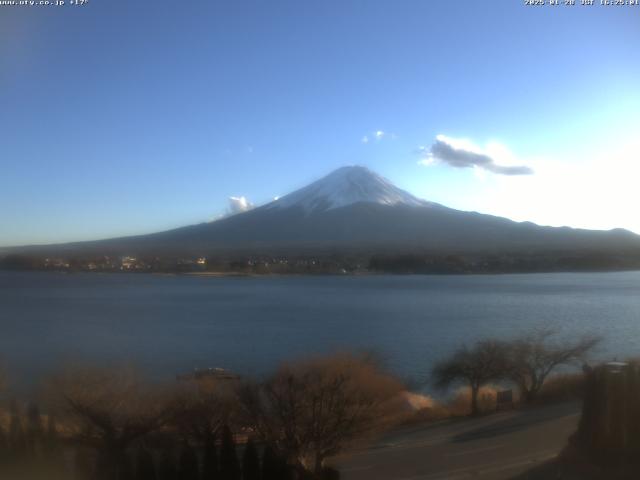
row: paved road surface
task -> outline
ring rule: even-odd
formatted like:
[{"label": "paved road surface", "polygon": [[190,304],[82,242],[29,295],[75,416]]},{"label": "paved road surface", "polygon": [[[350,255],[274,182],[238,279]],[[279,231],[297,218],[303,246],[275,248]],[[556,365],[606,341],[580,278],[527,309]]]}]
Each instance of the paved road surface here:
[{"label": "paved road surface", "polygon": [[344,480],[449,480],[468,479],[493,480],[508,479],[554,457],[566,444],[568,436],[575,431],[579,417],[580,404],[568,403],[553,406],[499,413],[478,419],[461,419],[427,427],[407,429],[389,436],[367,449],[339,459],[334,462],[340,469]]}]

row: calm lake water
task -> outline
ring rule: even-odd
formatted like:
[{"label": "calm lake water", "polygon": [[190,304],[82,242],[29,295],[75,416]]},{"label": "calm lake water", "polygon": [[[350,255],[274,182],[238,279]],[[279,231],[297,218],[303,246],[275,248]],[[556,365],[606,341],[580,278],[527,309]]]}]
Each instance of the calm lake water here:
[{"label": "calm lake water", "polygon": [[609,273],[466,276],[411,276],[220,278],[131,274],[0,273],[0,353],[15,383],[32,383],[63,364],[80,360],[133,362],[157,378],[168,378],[196,367],[218,366],[246,374],[265,374],[282,360],[335,350],[374,349],[383,355],[391,369],[403,376],[422,381],[433,362],[462,344],[485,336],[508,337],[538,325],[558,326],[567,338],[589,332],[605,335],[605,341],[596,354],[600,359],[640,354],[640,272]]}]

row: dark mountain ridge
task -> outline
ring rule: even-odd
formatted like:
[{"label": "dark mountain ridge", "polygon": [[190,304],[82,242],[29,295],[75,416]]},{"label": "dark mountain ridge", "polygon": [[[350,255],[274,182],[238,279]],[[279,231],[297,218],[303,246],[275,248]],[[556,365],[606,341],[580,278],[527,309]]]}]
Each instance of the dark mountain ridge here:
[{"label": "dark mountain ridge", "polygon": [[84,254],[127,255],[194,255],[201,256],[241,254],[311,254],[323,252],[337,252],[461,254],[524,254],[540,252],[573,253],[579,252],[621,254],[640,252],[640,236],[622,229],[603,231],[541,226],[528,222],[516,222],[496,216],[456,210],[417,198],[363,167],[343,167],[306,187],[259,208],[214,221],[151,234],[95,241],[43,246],[19,247],[10,249],[11,253],[22,252],[64,255]]}]

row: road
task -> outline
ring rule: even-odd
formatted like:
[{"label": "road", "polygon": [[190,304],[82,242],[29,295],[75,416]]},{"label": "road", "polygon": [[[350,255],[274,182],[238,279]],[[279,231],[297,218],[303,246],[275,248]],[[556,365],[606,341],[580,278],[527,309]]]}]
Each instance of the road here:
[{"label": "road", "polygon": [[579,417],[580,405],[576,403],[567,403],[552,406],[504,412],[476,419],[459,419],[425,427],[416,427],[402,430],[384,438],[369,448],[338,459],[333,462],[341,471],[343,480],[451,480],[466,479],[495,480],[508,479],[556,456],[565,445],[570,434],[575,431]]}]

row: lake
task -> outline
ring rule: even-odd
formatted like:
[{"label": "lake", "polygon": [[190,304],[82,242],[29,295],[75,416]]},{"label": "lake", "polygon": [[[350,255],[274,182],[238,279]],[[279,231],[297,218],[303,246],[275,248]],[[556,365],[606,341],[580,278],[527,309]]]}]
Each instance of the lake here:
[{"label": "lake", "polygon": [[484,337],[507,338],[537,326],[557,326],[567,338],[586,333],[604,334],[605,340],[594,356],[601,360],[640,354],[640,272],[453,276],[361,276],[211,277],[127,274],[0,272],[0,354],[15,385],[30,384],[71,361],[134,363],[157,379],[169,378],[197,367],[222,367],[244,374],[261,375],[270,371],[281,361],[326,352],[345,350],[374,350],[383,356],[390,368],[403,377],[423,382],[433,362],[462,344]]}]

